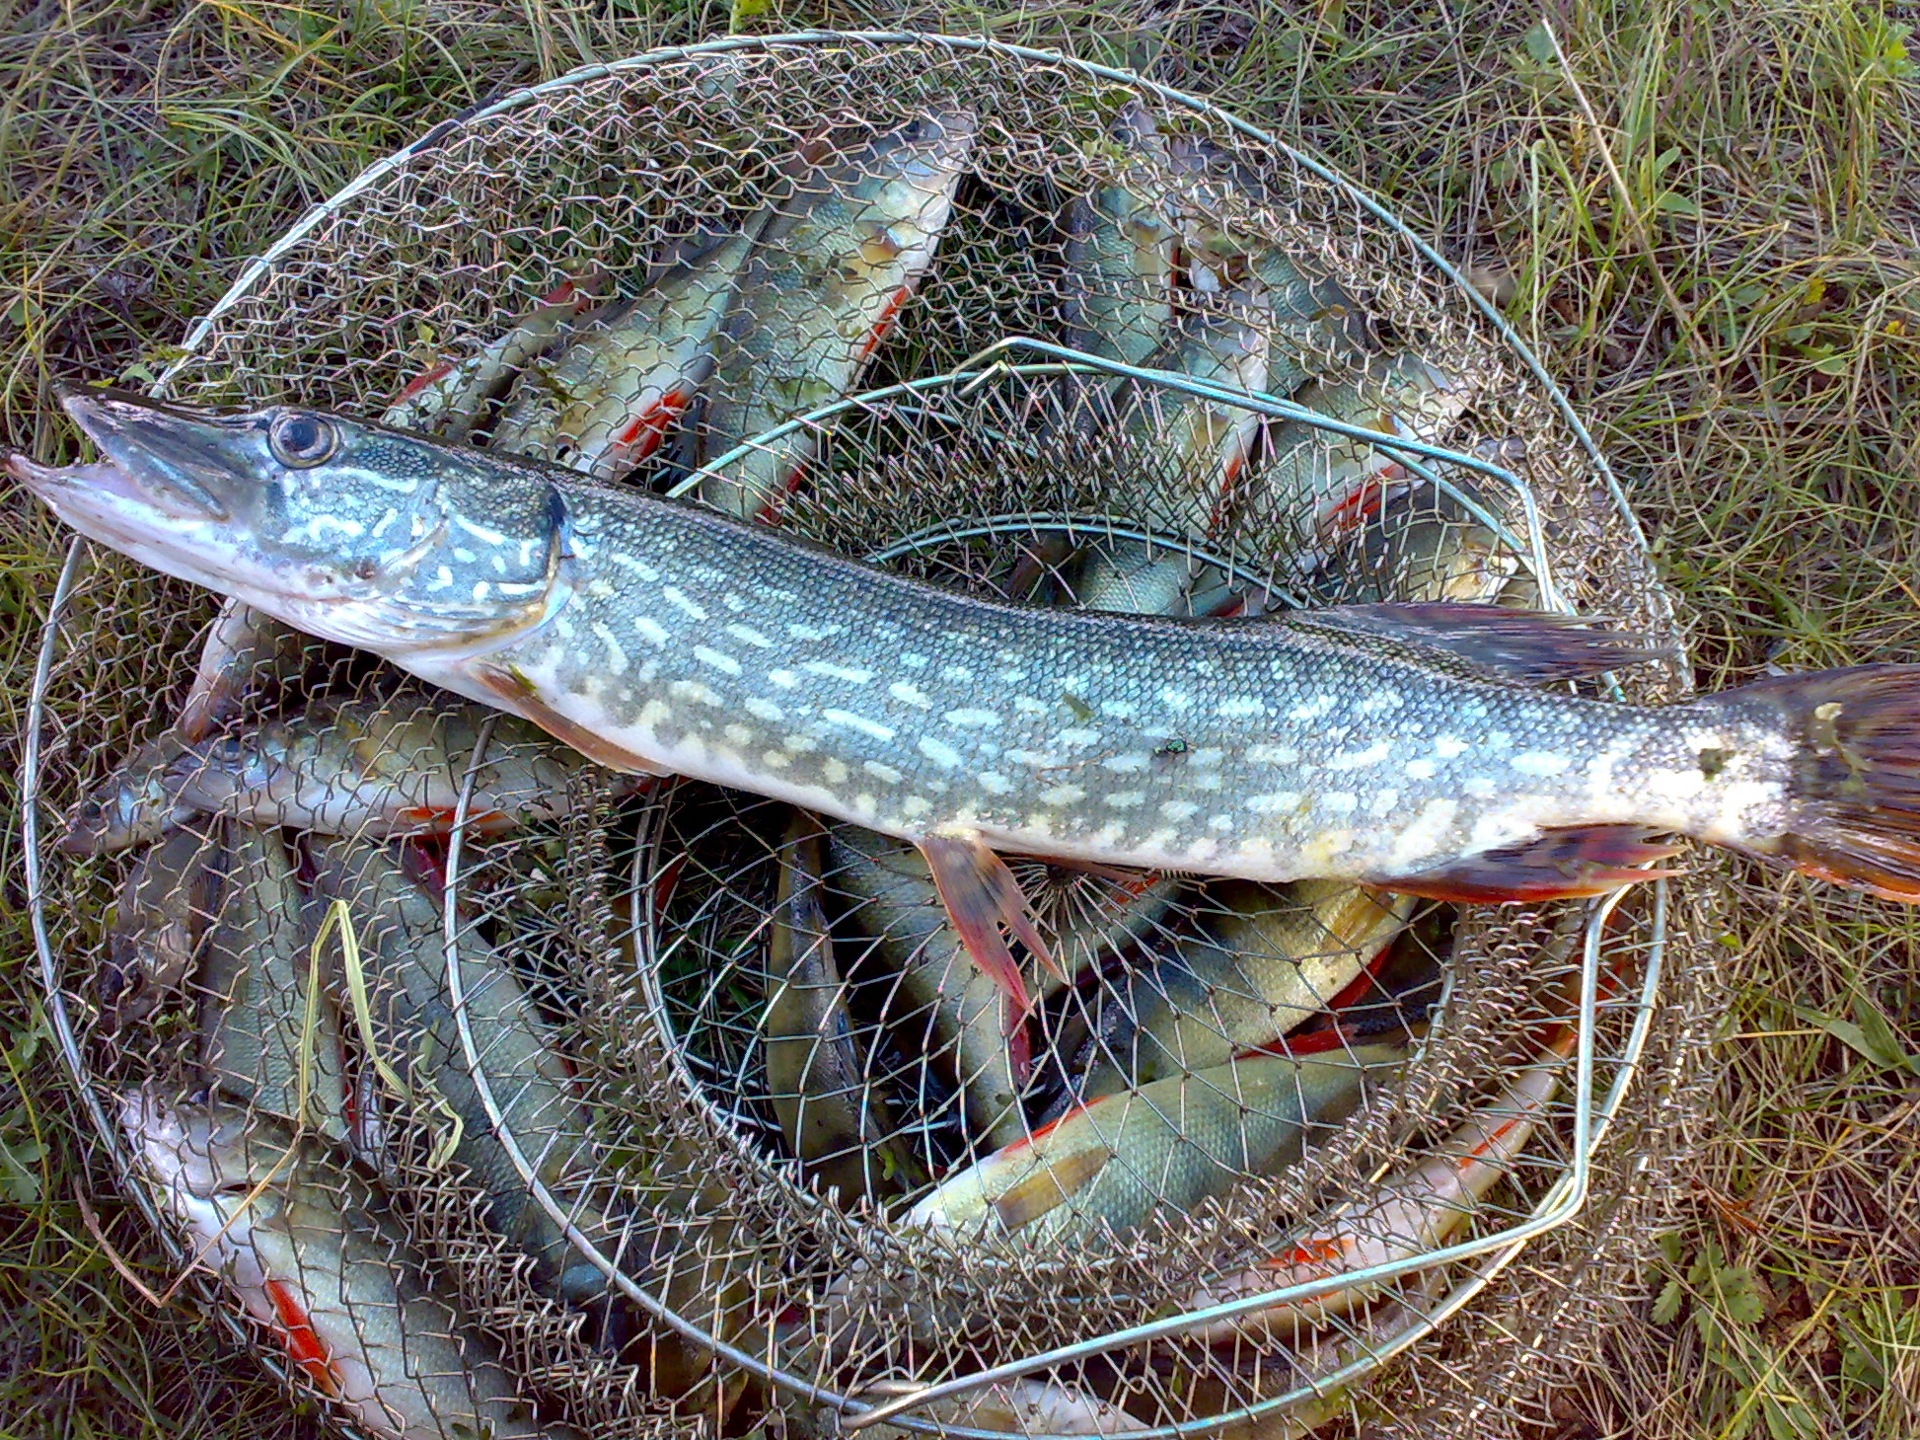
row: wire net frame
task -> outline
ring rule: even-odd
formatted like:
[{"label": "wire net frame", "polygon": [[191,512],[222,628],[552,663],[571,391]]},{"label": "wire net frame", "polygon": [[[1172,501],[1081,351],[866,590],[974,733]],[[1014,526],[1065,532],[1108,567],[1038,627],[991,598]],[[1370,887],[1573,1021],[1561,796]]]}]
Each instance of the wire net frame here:
[{"label": "wire net frame", "polygon": [[[936,390],[953,392],[963,408],[1010,386],[1026,402],[1042,395],[1045,381],[1099,375],[1349,437],[1363,435],[1398,451],[1411,473],[1491,527],[1533,576],[1541,603],[1559,609],[1600,599],[1625,608],[1667,640],[1673,620],[1644,560],[1644,542],[1615,481],[1566,398],[1503,319],[1433,250],[1382,207],[1284,143],[1201,102],[1125,73],[992,42],[911,35],[812,35],[742,39],[652,53],[610,66],[594,66],[440,125],[418,142],[372,168],[310,215],[242,275],[231,291],[191,333],[155,392],[233,394],[234,379],[217,373],[224,345],[229,363],[245,352],[220,325],[244,309],[274,303],[276,284],[312,284],[319,270],[302,250],[325,226],[351,220],[356,199],[389,183],[403,188],[410,164],[457,146],[464,134],[594,86],[649,72],[693,74],[728,57],[764,64],[771,58],[829,54],[855,72],[875,56],[935,55],[989,78],[1036,68],[1126,88],[1154,103],[1199,117],[1215,132],[1262,148],[1322,182],[1449,285],[1453,303],[1475,312],[1474,323],[1491,330],[1572,440],[1582,478],[1565,483],[1544,507],[1535,496],[1538,468],[1532,482],[1479,453],[1413,441],[1397,446],[1275,397],[1254,397],[1170,371],[1125,365],[1045,340],[1007,339],[953,367],[835,402],[708,460],[687,484],[718,474],[804,430],[818,433],[827,461],[818,465],[818,494],[799,497],[789,520],[800,532],[887,561],[918,558],[962,537],[963,521],[1003,523],[1005,507],[958,508],[969,496],[966,487],[932,492],[946,508],[909,527],[893,516],[891,532],[871,535],[862,519],[882,491],[870,488],[889,475],[883,464],[865,470],[856,462],[880,453],[877,442],[869,452],[860,447],[889,429],[928,423],[923,409],[901,408],[903,396],[917,403]],[[1671,1033],[1679,1016],[1656,1010],[1670,908],[1667,885],[1658,886],[1633,946],[1645,953],[1641,992],[1606,1061],[1615,1074],[1603,1100],[1595,1101],[1595,982],[1610,905],[1588,920],[1581,951],[1580,1028],[1574,1103],[1565,1117],[1573,1143],[1550,1179],[1533,1189],[1533,1204],[1516,1222],[1431,1255],[1298,1290],[1299,1294],[1382,1280],[1462,1259],[1482,1260],[1479,1270],[1446,1293],[1430,1295],[1391,1333],[1372,1334],[1343,1362],[1277,1391],[1269,1379],[1256,1394],[1244,1386],[1235,1402],[1212,1414],[1181,1414],[1163,1407],[1159,1423],[1143,1430],[1137,1421],[1128,1433],[1199,1434],[1235,1418],[1244,1419],[1325,1396],[1432,1332],[1509,1265],[1525,1240],[1564,1223],[1579,1211],[1589,1188],[1589,1162],[1614,1119],[1657,1018]],[[696,1345],[710,1348],[743,1369],[845,1414],[848,1428],[890,1421],[907,1429],[942,1433],[999,1434],[945,1419],[921,1419],[912,1412],[925,1405],[1043,1369],[1080,1376],[1085,1357],[1154,1340],[1210,1318],[1188,1313],[1051,1347],[1040,1345],[994,1365],[977,1355],[947,1370],[903,1380],[870,1377],[866,1387],[833,1388],[831,1366],[811,1370],[776,1363],[679,1312],[629,1274],[576,1224],[577,1210],[553,1191],[517,1143],[499,1100],[489,1091],[487,1058],[459,1002],[462,992],[457,878],[462,865],[467,794],[453,822],[443,914],[447,983],[455,1001],[460,1045],[493,1125],[534,1202],[632,1303]],[[104,1143],[127,1172],[122,1136],[101,1108],[93,1070],[68,1010],[71,980],[47,913],[44,859],[34,802],[49,792],[41,789],[48,698],[64,643],[84,548],[77,543],[64,566],[53,602],[32,697],[33,720],[26,743],[23,820],[34,931],[56,1032]],[[1067,523],[1029,517],[1021,524],[1028,538],[1097,523],[1109,541],[1144,535],[1205,560],[1190,537],[1168,536],[1160,525],[1130,532],[1100,513],[1098,484],[1057,482],[1030,487],[1020,498],[1033,510],[1078,517]],[[738,1128],[716,1115],[675,1047],[664,1045],[646,1063],[663,1064],[694,1114],[671,1118],[687,1132],[734,1151],[737,1173],[751,1175],[766,1157],[742,1147]],[[351,352],[369,343],[365,325],[341,327],[341,347],[328,355],[335,368],[319,379],[305,377],[291,388],[329,396],[336,404],[363,404],[390,388]],[[658,963],[641,965],[639,999],[652,1023],[647,1028],[657,1038],[676,1031],[658,982]],[[1599,557],[1577,555],[1578,539],[1602,533],[1626,539],[1617,559],[1626,574],[1593,574]],[[782,1177],[745,1209],[822,1206]],[[1569,505],[1566,483],[1603,494],[1604,520],[1568,518],[1588,503],[1584,496]],[[1255,568],[1271,590],[1285,588],[1275,575],[1271,546],[1259,560],[1224,558],[1227,568]],[[1510,505],[1481,507],[1473,489],[1458,483],[1463,471],[1501,490]],[[247,375],[239,393],[265,398],[292,375]],[[1568,557],[1575,573],[1564,595],[1549,561]],[[171,1236],[140,1185],[130,1187],[138,1203]],[[1078,457],[1085,472],[1105,458],[1097,449]],[[392,343],[382,352],[382,365],[404,364]],[[486,739],[474,755],[467,784],[485,760]],[[827,1223],[858,1254],[841,1219]],[[1023,349],[1043,358],[1034,364],[1007,358]],[[651,900],[651,890],[634,882],[628,894]],[[1674,1034],[1663,1035],[1668,1050],[1686,1045]],[[857,483],[842,484],[842,470],[863,474]],[[1239,1303],[1244,1310],[1275,1297],[1256,1297]],[[1011,418],[1021,407],[1002,404],[998,413]],[[644,947],[647,931],[638,925],[635,940]],[[1236,1306],[1214,1307],[1218,1319]]]}]

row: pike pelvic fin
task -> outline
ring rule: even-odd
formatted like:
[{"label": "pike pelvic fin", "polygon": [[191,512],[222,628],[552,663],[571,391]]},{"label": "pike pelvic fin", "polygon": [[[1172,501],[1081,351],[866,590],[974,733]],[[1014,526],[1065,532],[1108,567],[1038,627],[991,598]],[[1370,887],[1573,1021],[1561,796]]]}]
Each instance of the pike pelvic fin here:
[{"label": "pike pelvic fin", "polygon": [[1456,903],[1516,900],[1530,901],[1603,895],[1624,885],[1677,875],[1674,870],[1650,870],[1639,867],[1680,853],[1674,844],[1654,842],[1656,832],[1628,824],[1549,829],[1530,842],[1465,857],[1431,869],[1391,880],[1393,890]]},{"label": "pike pelvic fin", "polygon": [[1641,637],[1624,632],[1592,628],[1585,617],[1459,602],[1355,604],[1287,615],[1280,623],[1297,633],[1316,634],[1337,642],[1370,641],[1373,649],[1460,675],[1525,686],[1585,678],[1659,658],[1660,653]]},{"label": "pike pelvic fin", "polygon": [[1840,886],[1907,903],[1920,903],[1920,665],[1871,665],[1769,679],[1695,703],[1716,708],[1775,707],[1801,741],[1788,788],[1789,820],[1784,834],[1736,839],[1737,848]]},{"label": "pike pelvic fin", "polygon": [[1023,977],[1000,929],[1002,923],[1063,982],[1067,979],[1038,928],[1019,883],[1003,860],[976,834],[947,832],[929,835],[917,842],[954,929],[977,964],[992,978],[1012,1002],[1008,1024],[1018,1026],[1033,1006]]}]

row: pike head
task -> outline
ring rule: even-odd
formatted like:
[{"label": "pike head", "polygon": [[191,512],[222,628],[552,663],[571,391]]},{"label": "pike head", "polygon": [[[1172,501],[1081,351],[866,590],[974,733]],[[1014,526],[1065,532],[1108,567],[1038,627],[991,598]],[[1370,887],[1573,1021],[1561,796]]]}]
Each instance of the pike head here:
[{"label": "pike head", "polygon": [[562,606],[569,591],[565,504],[547,472],[536,466],[317,410],[284,406],[231,414],[160,403],[121,390],[65,392],[63,405],[106,457],[103,463],[53,469],[13,455],[7,469],[74,529],[161,571],[230,595],[309,633],[398,658],[453,660],[491,650],[541,625]]}]

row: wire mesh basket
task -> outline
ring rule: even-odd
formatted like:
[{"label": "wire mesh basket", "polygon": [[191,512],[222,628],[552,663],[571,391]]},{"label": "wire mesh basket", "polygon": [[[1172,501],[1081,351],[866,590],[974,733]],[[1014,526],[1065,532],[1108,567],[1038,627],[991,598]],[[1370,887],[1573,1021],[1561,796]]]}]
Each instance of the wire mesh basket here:
[{"label": "wire mesh basket", "polygon": [[[232,1281],[264,1252],[262,1206],[293,1207],[299,1320],[267,1289],[250,1304],[264,1350],[373,1434],[674,1433],[1293,1434],[1358,1414],[1387,1427],[1478,1414],[1519,1367],[1557,1359],[1621,1284],[1617,1243],[1688,1141],[1694,1054],[1716,999],[1690,946],[1705,924],[1697,887],[1664,881],[1596,907],[1450,907],[1328,884],[1283,887],[1017,861],[1063,974],[1030,965],[1031,1016],[973,985],[914,855],[882,837],[698,782],[633,783],[531,732],[323,643],[245,636],[255,667],[187,737],[178,722],[201,636],[233,630],[204,596],[77,544],[52,603],[28,734],[26,856],[50,1011],[107,1149],[157,1224]],[[1199,616],[1386,600],[1468,600],[1608,614],[1666,645],[1671,661],[1610,683],[1627,699],[1672,699],[1685,684],[1676,623],[1625,503],[1565,399],[1498,316],[1388,213],[1304,155],[1201,102],[1104,68],[980,40],[830,34],[717,42],[582,71],[442,125],[308,215],[191,332],[157,388],[180,400],[311,402],[698,498],[922,579],[1038,605]],[[166,825],[117,825],[167,774]],[[1471,1159],[1486,1170],[1470,1195],[1433,1188]],[[79,813],[90,838],[55,847],[46,828]]]}]

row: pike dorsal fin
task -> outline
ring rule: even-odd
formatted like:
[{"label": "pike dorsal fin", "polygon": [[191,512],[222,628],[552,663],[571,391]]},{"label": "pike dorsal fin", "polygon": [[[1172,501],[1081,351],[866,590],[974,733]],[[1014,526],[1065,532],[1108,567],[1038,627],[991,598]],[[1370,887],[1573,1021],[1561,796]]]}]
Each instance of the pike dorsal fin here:
[{"label": "pike dorsal fin", "polygon": [[1587,617],[1506,608],[1488,604],[1436,602],[1350,605],[1315,611],[1289,613],[1276,620],[1297,634],[1316,635],[1337,642],[1364,644],[1371,654],[1391,656],[1456,675],[1517,685],[1535,685],[1586,678],[1659,658],[1661,653],[1642,637],[1616,630],[1592,627]]}]

